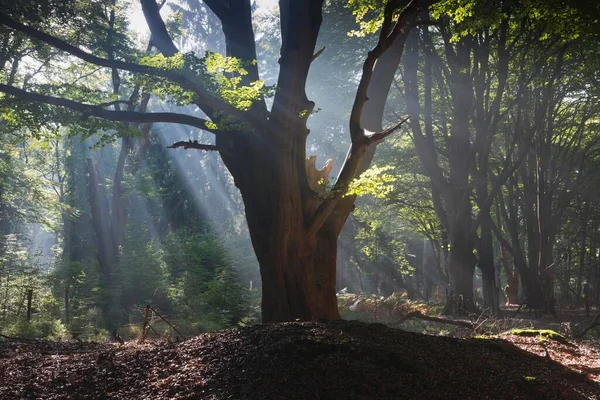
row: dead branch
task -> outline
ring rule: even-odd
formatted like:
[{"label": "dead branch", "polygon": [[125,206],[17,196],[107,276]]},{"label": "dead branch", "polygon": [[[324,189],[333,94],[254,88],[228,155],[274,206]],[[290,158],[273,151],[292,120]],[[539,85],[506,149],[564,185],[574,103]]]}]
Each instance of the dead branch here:
[{"label": "dead branch", "polygon": [[144,316],[144,320],[141,334],[139,338],[138,339],[138,343],[142,343],[145,340],[147,331],[147,327],[149,324],[150,310],[150,306],[146,304]]},{"label": "dead branch", "polygon": [[399,325],[411,318],[415,318],[433,322],[448,324],[467,328],[473,331],[476,331],[476,327],[472,323],[464,321],[455,320],[424,315],[419,311],[413,311],[401,318],[388,324],[388,325],[393,326]]},{"label": "dead branch", "polygon": [[220,148],[214,145],[200,143],[196,140],[191,140],[187,141],[183,141],[175,142],[167,148],[182,148],[186,150],[192,148],[190,149],[195,149],[209,151],[220,151]]},{"label": "dead branch", "polygon": [[178,334],[180,338],[184,339],[184,336],[168,321],[159,313],[154,309],[151,307],[149,308],[160,318],[166,323]]},{"label": "dead branch", "polygon": [[324,51],[325,50],[325,46],[324,46],[312,56],[311,63],[315,61]]},{"label": "dead branch", "polygon": [[1,337],[8,340],[21,342],[28,343],[32,342],[35,340],[19,337],[9,336],[2,334],[0,334],[0,338]]},{"label": "dead branch", "polygon": [[79,338],[78,334],[71,332],[70,332],[73,339],[74,339],[79,343],[83,343],[83,341]]},{"label": "dead branch", "polygon": [[[160,337],[160,335],[150,323],[147,324],[148,326],[147,330],[151,330],[150,329],[158,336],[156,337]],[[145,334],[144,336],[146,336]],[[147,332],[146,333],[147,335]]]},{"label": "dead branch", "polygon": [[596,315],[590,324],[580,332],[578,334],[574,335],[574,338],[581,338],[590,330],[599,325],[600,325],[600,312],[596,314]]},{"label": "dead branch", "polygon": [[379,132],[375,132],[368,136],[367,135],[369,143],[372,143],[379,142],[398,130],[402,125],[410,119],[410,115],[409,115],[404,118],[397,124],[385,130]]},{"label": "dead branch", "polygon": [[405,40],[410,29],[410,25],[416,20],[420,7],[415,0],[410,0],[396,19],[395,15],[400,5],[393,1],[386,2],[383,25],[380,31],[378,43],[369,53],[363,64],[361,78],[357,89],[349,120],[349,127],[351,142],[350,150],[336,181],[331,191],[332,195],[325,199],[318,207],[308,225],[308,235],[312,237],[317,233],[346,193],[350,184],[357,174],[367,147],[371,144],[381,140],[399,128],[408,118],[390,129],[367,136],[366,132],[361,125],[361,118],[365,104],[368,100],[367,94],[377,61],[396,40]]}]

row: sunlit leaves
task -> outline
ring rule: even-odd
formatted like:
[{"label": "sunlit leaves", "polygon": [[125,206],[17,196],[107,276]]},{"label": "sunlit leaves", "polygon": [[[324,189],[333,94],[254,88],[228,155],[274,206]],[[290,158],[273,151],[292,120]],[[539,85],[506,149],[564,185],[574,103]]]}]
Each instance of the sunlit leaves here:
[{"label": "sunlit leaves", "polygon": [[398,179],[392,174],[388,172],[394,169],[390,166],[379,167],[374,165],[366,171],[360,177],[352,182],[349,188],[347,195],[363,195],[370,194],[377,198],[384,198],[394,191],[393,183]]},{"label": "sunlit leaves", "polygon": [[[248,85],[242,85],[242,79],[247,73],[244,62],[238,58],[232,57],[226,57],[218,53],[211,52],[207,52],[205,59],[207,73],[211,75],[222,98],[230,104],[239,109],[246,110],[250,108],[255,101],[259,100],[263,96],[267,97],[273,95],[273,88],[265,85],[265,81],[258,81],[252,82]],[[251,62],[256,64],[256,59]]]},{"label": "sunlit leaves", "polygon": [[[273,87],[265,85],[264,81],[254,81],[246,85],[242,84],[243,77],[247,75],[246,63],[236,57],[226,57],[218,53],[208,51],[203,58],[197,57],[194,53],[178,54],[172,57],[164,57],[160,55],[142,58],[141,63],[164,70],[179,71],[186,69],[193,72],[207,89],[222,98],[228,103],[241,110],[248,110],[254,102],[263,97],[267,97],[273,95]],[[184,105],[193,103],[196,97],[195,93],[165,78],[147,77],[138,77],[135,81],[164,100],[170,101],[178,105]]]},{"label": "sunlit leaves", "polygon": [[385,2],[377,0],[348,0],[347,7],[351,9],[356,21],[359,25],[359,29],[348,32],[348,35],[352,36],[363,37],[370,34],[376,33],[382,27],[384,19],[384,8]]}]

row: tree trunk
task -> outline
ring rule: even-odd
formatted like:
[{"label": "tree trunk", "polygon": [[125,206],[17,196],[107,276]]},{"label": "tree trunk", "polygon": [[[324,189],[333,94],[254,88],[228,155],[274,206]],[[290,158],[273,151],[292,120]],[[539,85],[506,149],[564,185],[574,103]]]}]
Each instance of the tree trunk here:
[{"label": "tree trunk", "polygon": [[32,305],[33,289],[28,289],[27,292],[27,321],[29,321],[31,320],[32,310]]},{"label": "tree trunk", "polygon": [[484,299],[483,308],[491,311],[492,315],[499,312],[499,303],[497,294],[496,277],[496,272],[493,249],[493,238],[490,224],[493,224],[488,214],[481,222],[481,232],[478,249],[478,265],[482,273],[483,295]]},{"label": "tree trunk", "polygon": [[113,242],[110,233],[109,220],[110,222],[109,212],[107,202],[101,187],[103,183],[97,167],[90,157],[88,160],[89,187],[90,193],[90,206],[93,226],[96,238],[98,255],[98,259],[103,277],[108,284],[112,283],[114,265],[116,264],[116,252],[113,247]]},{"label": "tree trunk", "polygon": [[65,319],[65,324],[68,325],[69,323],[70,318],[69,293],[69,285],[65,287],[64,297],[64,301]]},{"label": "tree trunk", "polygon": [[580,206],[581,218],[581,239],[579,257],[579,262],[577,279],[577,306],[581,305],[582,297],[582,292],[584,275],[585,265],[586,252],[587,240],[587,225],[589,221],[589,212],[590,204],[587,200],[582,210]]},{"label": "tree trunk", "polygon": [[507,279],[507,285],[504,290],[504,294],[505,294],[507,305],[519,303],[518,297],[519,281],[519,276],[516,270],[516,266],[511,270],[508,256],[507,251],[503,246],[500,247],[501,255],[501,261],[504,268]]},{"label": "tree trunk", "polygon": [[450,280],[450,288],[449,297],[444,312],[448,314],[476,313],[478,310],[474,302],[473,295],[473,281],[475,269],[477,261],[473,253],[473,243],[470,238],[468,232],[468,228],[462,229],[455,227],[450,234],[450,249],[448,260],[448,269]]},{"label": "tree trunk", "polygon": [[[302,210],[292,196],[277,196],[255,185],[251,187],[239,185],[245,203],[247,220],[255,252],[259,263],[262,281],[262,318],[264,322],[325,319],[339,319],[335,287],[336,275],[337,240],[341,226],[330,223],[325,224],[314,238],[309,237],[302,216]],[[287,204],[274,204],[279,200],[287,201]],[[265,207],[259,206],[261,202],[272,205]]]}]

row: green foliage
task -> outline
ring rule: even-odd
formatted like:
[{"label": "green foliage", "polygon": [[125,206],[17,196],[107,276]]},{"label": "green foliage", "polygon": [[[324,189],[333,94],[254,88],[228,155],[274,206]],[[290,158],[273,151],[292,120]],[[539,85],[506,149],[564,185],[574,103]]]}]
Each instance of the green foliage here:
[{"label": "green foliage", "polygon": [[346,195],[364,195],[369,194],[377,198],[385,198],[393,192],[394,188],[393,184],[397,179],[397,177],[389,173],[394,167],[388,166],[378,167],[377,165],[373,165],[358,178],[353,180]]},{"label": "green foliage", "polygon": [[11,337],[15,337],[29,339],[37,339],[41,338],[58,341],[67,339],[69,336],[67,328],[65,326],[60,320],[51,318],[47,314],[42,317],[35,317],[30,321],[20,319],[8,324],[1,330],[2,334]]},{"label": "green foliage", "polygon": [[350,31],[348,35],[352,36],[363,37],[366,35],[375,33],[380,29],[383,23],[384,15],[383,11],[384,3],[377,0],[348,0],[347,7],[351,9],[356,21],[359,25],[359,29]]},{"label": "green foliage", "polygon": [[118,268],[120,300],[120,308],[131,314],[138,313],[136,308],[151,304],[165,312],[170,311],[170,305],[167,296],[168,274],[163,258],[164,252],[160,244],[146,232],[130,224],[123,251],[120,257]]},{"label": "green foliage", "polygon": [[221,327],[236,325],[240,321],[248,315],[247,295],[246,290],[242,285],[235,270],[227,266],[216,271],[216,275],[214,279],[208,283],[206,290],[201,297],[202,308],[209,319]]},{"label": "green foliage", "polygon": [[247,291],[242,285],[235,270],[230,266],[221,244],[213,235],[206,233],[195,233],[188,230],[182,230],[168,234],[165,240],[165,262],[169,269],[172,285],[170,290],[179,314],[189,320],[194,321],[205,329],[216,329],[237,324],[248,312],[248,304]]},{"label": "green foliage", "polygon": [[[211,75],[213,85],[216,86],[216,90],[225,101],[237,108],[243,110],[248,110],[254,102],[263,97],[269,97],[273,95],[273,87],[266,86],[264,81],[258,81],[252,82],[248,85],[241,85],[243,77],[248,74],[243,61],[234,57],[226,57],[218,53],[208,51],[204,58],[206,72]],[[256,59],[252,63],[256,64]]]},{"label": "green foliage", "polygon": [[[237,108],[244,110],[249,109],[252,103],[263,97],[273,96],[273,87],[266,86],[264,81],[258,81],[252,82],[247,85],[242,85],[242,78],[247,75],[244,62],[234,57],[226,57],[218,53],[207,51],[204,57],[199,58],[193,53],[183,54],[179,53],[171,57],[165,57],[161,55],[148,56],[141,58],[140,63],[160,69],[178,72],[187,69],[199,76],[204,85],[227,102]],[[136,82],[143,85],[147,90],[151,91],[161,99],[171,101],[178,105],[184,105],[192,103],[195,98],[193,93],[165,78],[147,77],[137,77]]]}]

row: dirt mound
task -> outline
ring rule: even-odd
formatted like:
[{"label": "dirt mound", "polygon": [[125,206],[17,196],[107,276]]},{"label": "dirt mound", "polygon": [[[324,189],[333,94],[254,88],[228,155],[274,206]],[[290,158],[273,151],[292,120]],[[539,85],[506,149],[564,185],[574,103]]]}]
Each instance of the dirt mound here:
[{"label": "dirt mound", "polygon": [[599,376],[578,373],[545,357],[540,357],[519,349],[506,341],[472,339],[468,340],[429,336],[392,329],[381,325],[347,321],[325,323],[293,323],[264,325],[204,334],[180,343],[158,342],[141,345],[130,343],[120,346],[109,344],[72,344],[45,342],[0,342],[0,399],[139,399],[404,399],[575,399],[600,398],[600,385],[594,381]]}]

